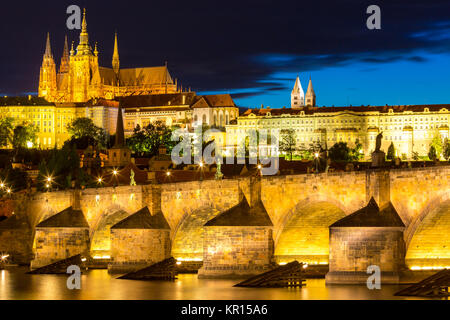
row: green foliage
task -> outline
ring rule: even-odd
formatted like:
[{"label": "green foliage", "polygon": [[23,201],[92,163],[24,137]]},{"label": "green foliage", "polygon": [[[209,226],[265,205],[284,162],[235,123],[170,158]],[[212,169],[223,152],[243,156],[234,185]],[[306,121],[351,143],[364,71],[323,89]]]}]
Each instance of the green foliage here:
[{"label": "green foliage", "polygon": [[338,142],[329,149],[328,152],[329,158],[333,161],[349,161],[350,159],[350,154],[351,150],[350,149],[345,142]]},{"label": "green foliage", "polygon": [[281,131],[281,139],[279,147],[281,151],[287,153],[285,154],[289,155],[291,162],[294,152],[297,151],[296,145],[295,132],[293,129],[285,129]]},{"label": "green foliage", "polygon": [[438,155],[436,150],[434,146],[432,145],[431,144],[428,154],[428,156],[431,161],[436,161],[434,160],[438,159]]},{"label": "green foliage", "polygon": [[0,118],[0,147],[6,147],[8,144],[12,144],[13,136],[13,123],[14,119],[11,117]]},{"label": "green foliage", "polygon": [[358,161],[363,159],[364,157],[363,146],[359,141],[359,139],[356,139],[354,148],[350,150],[349,156],[349,160],[354,161]]},{"label": "green foliage", "polygon": [[36,127],[32,124],[23,123],[23,125],[19,125],[14,128],[13,133],[13,137],[12,144],[14,148],[15,149],[27,148],[27,143],[29,142],[33,143],[34,147],[36,145],[38,128]]},{"label": "green foliage", "polygon": [[90,118],[77,118],[67,125],[67,129],[70,135],[71,135],[71,139],[69,143],[71,146],[76,145],[78,149],[83,149],[87,148],[86,144],[96,146],[102,148],[106,148],[107,139],[105,131],[101,128],[96,126]]},{"label": "green foliage", "polygon": [[450,161],[450,141],[447,137],[444,142],[443,151],[443,157],[448,161]]},{"label": "green foliage", "polygon": [[390,145],[391,146],[389,146],[386,158],[389,160],[393,160],[395,157],[396,152],[395,151],[395,147],[392,141]]},{"label": "green foliage", "polygon": [[412,153],[412,158],[414,161],[418,161],[420,158],[418,152],[414,151]]},{"label": "green foliage", "polygon": [[154,124],[150,124],[142,128],[139,125],[135,128],[131,137],[127,139],[127,144],[129,148],[133,151],[142,155],[153,156],[159,153],[159,147],[163,146],[170,152],[177,143],[171,140],[172,133],[172,129],[168,127],[161,122],[157,122]]},{"label": "green foliage", "polygon": [[[443,152],[443,144],[441,136],[439,133],[440,132],[436,130],[435,134],[430,144],[430,152],[431,150],[431,146],[434,147],[436,154],[437,158],[439,159],[441,156]],[[431,157],[430,158],[431,160]]]},{"label": "green foliage", "polygon": [[47,190],[46,186],[48,177],[52,177],[51,188],[64,189],[71,188],[72,184],[72,180],[75,180],[77,187],[85,186],[90,182],[90,178],[80,167],[80,161],[75,146],[71,147],[68,145],[64,145],[62,149],[53,149],[45,160],[40,163],[39,168],[38,181],[37,185],[39,190]]}]

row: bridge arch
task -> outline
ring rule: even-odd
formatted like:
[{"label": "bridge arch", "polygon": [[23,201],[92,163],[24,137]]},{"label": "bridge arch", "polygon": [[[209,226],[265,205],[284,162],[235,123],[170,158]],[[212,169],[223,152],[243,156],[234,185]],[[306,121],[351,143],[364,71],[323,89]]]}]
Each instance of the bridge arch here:
[{"label": "bridge arch", "polygon": [[172,255],[174,258],[188,260],[203,260],[203,226],[210,220],[225,210],[216,207],[212,204],[208,205],[205,205],[191,212],[188,212],[184,214],[177,226],[173,232],[172,249]]},{"label": "bridge arch", "polygon": [[409,226],[405,235],[407,247],[406,260],[407,266],[411,268],[450,267],[450,195],[446,194],[435,198],[431,201],[416,219]]},{"label": "bridge arch", "polygon": [[329,226],[338,220],[349,214],[349,209],[344,206],[340,202],[333,199],[318,196],[300,202],[287,213],[281,223],[274,235],[275,239],[275,258],[276,262],[287,262],[295,260],[306,262],[312,264],[327,264],[329,252]]},{"label": "bridge arch", "polygon": [[118,205],[113,205],[103,211],[96,219],[91,227],[90,233],[91,245],[91,256],[109,256],[111,247],[110,228],[117,223],[124,219],[130,215],[122,206]]}]

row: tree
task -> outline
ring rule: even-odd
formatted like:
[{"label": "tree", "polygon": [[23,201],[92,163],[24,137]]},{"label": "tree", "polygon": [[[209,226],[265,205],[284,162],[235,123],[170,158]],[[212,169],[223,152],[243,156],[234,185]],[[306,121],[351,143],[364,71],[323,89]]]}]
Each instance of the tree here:
[{"label": "tree", "polygon": [[[75,146],[72,146],[65,144],[62,149],[56,149],[51,150],[49,155],[39,164],[38,185],[38,190],[47,190],[47,182],[53,188],[64,189],[71,188],[72,184],[72,180],[76,180],[76,187],[85,186],[90,182],[91,178],[80,167],[80,161]],[[51,182],[46,181],[50,176]]]},{"label": "tree", "polygon": [[450,141],[447,137],[444,142],[443,151],[443,157],[448,161],[450,161]]},{"label": "tree", "polygon": [[142,155],[145,154],[152,156],[158,154],[159,150],[162,146],[166,148],[168,152],[172,152],[171,151],[177,142],[171,140],[172,133],[172,129],[168,127],[162,122],[157,122],[154,124],[150,123],[150,124],[142,128],[138,126],[134,129],[133,134],[130,138],[127,139],[127,144],[131,150]]},{"label": "tree", "polygon": [[386,156],[388,160],[393,160],[395,158],[396,152],[395,147],[392,141],[390,145],[390,147],[389,145],[387,156]]},{"label": "tree", "polygon": [[359,139],[356,139],[354,148],[350,150],[349,158],[353,161],[358,161],[364,158],[363,146],[362,145],[359,141]]},{"label": "tree", "polygon": [[32,124],[30,124],[24,123],[23,125],[19,125],[14,128],[13,133],[12,146],[17,150],[22,148],[26,148],[29,142],[33,143],[32,144],[32,145],[36,145],[38,129]]},{"label": "tree", "polygon": [[428,156],[430,160],[434,161],[438,159],[438,155],[436,150],[434,146],[432,145],[431,144],[428,154]]},{"label": "tree", "polygon": [[443,152],[443,145],[441,135],[438,133],[440,132],[436,130],[436,131],[432,140],[430,144],[430,147],[433,146],[436,152],[436,155],[438,159],[440,158]]},{"label": "tree", "polygon": [[292,161],[293,153],[297,150],[296,146],[295,131],[292,129],[285,129],[281,131],[280,151],[287,153],[290,157],[291,162]]},{"label": "tree", "polygon": [[12,144],[13,136],[13,123],[14,119],[11,117],[0,118],[0,147],[5,147],[9,144]]},{"label": "tree", "polygon": [[332,146],[328,151],[329,158],[334,161],[349,161],[350,159],[350,150],[346,143],[344,142],[339,142]]},{"label": "tree", "polygon": [[71,140],[70,144],[72,145],[76,144],[79,149],[84,149],[88,147],[84,144],[90,145],[91,144],[102,148],[106,148],[106,134],[104,130],[93,123],[92,119],[88,118],[77,118],[67,125],[67,130],[71,136]]}]

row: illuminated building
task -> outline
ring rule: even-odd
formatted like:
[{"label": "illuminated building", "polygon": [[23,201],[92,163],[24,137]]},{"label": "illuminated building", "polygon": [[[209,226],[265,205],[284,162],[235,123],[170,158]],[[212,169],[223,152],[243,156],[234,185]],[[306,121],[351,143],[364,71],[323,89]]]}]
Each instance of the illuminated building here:
[{"label": "illuminated building", "polygon": [[[309,93],[305,94],[306,106],[297,105],[292,108],[273,109],[269,107],[258,109],[249,109],[238,118],[236,124],[231,124],[226,127],[228,147],[236,146],[253,130],[267,130],[268,134],[272,134],[279,138],[281,130],[290,129],[294,130],[297,148],[309,149],[312,144],[319,144],[324,148],[329,148],[339,142],[345,142],[353,148],[357,140],[362,144],[365,156],[369,157],[375,149],[376,136],[381,132],[383,133],[383,141],[382,148],[386,151],[391,143],[393,143],[399,157],[411,158],[414,152],[421,156],[427,156],[432,138],[439,134],[442,140],[449,137],[450,115],[450,105],[414,105],[382,106],[312,107],[315,103],[315,95],[310,79]],[[297,80],[294,89],[298,87]],[[308,103],[309,98],[313,103]]]},{"label": "illuminated building", "polygon": [[177,88],[177,83],[171,77],[167,65],[155,67],[135,68],[120,68],[120,64],[117,33],[115,36],[114,49],[112,60],[112,68],[108,68],[99,66],[99,51],[96,43],[93,51],[89,43],[89,36],[87,30],[86,12],[84,13],[79,43],[75,51],[73,43],[70,50],[66,39],[63,53],[58,74],[56,70],[56,64],[51,50],[50,35],[47,35],[46,47],[40,72],[40,77],[38,91],[40,96],[51,102],[86,102],[94,98],[112,99],[119,96],[158,94],[180,92]]}]

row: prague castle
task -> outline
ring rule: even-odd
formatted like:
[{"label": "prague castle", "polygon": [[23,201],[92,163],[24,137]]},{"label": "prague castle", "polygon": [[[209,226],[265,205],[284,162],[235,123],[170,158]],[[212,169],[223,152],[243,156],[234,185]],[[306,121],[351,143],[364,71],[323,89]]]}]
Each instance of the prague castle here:
[{"label": "prague castle", "polygon": [[69,50],[67,39],[58,70],[51,48],[50,35],[48,35],[39,78],[38,97],[18,98],[8,97],[0,98],[0,117],[14,117],[16,124],[32,124],[38,129],[37,147],[45,149],[59,147],[70,137],[67,131],[67,125],[76,118],[87,117],[109,134],[115,134],[117,114],[120,105],[123,111],[124,130],[126,135],[131,135],[136,125],[142,127],[157,121],[191,130],[198,125],[206,125],[221,129],[220,144],[227,149],[235,148],[253,130],[265,130],[278,137],[283,130],[292,129],[295,135],[296,148],[305,150],[313,145],[328,148],[340,141],[345,142],[351,147],[358,141],[362,144],[367,159],[375,147],[376,136],[382,131],[384,137],[382,149],[386,151],[390,144],[394,144],[399,157],[411,159],[414,154],[426,157],[432,139],[438,135],[443,139],[450,137],[450,105],[424,105],[317,107],[316,94],[310,77],[306,93],[304,92],[299,77],[296,78],[291,95],[291,108],[275,108],[249,109],[240,115],[238,108],[229,94],[200,96],[193,92],[183,91],[172,78],[166,65],[157,67],[122,69],[120,65],[117,33],[115,37],[111,68],[98,66],[99,51],[96,43],[93,49],[89,44],[86,15],[84,11],[78,47]]},{"label": "prague castle", "polygon": [[291,108],[273,108],[249,109],[239,117],[236,124],[227,126],[227,145],[237,145],[253,130],[266,129],[268,133],[280,138],[281,130],[293,129],[297,149],[307,150],[313,145],[326,149],[339,142],[345,142],[352,148],[357,141],[363,145],[364,153],[367,159],[375,149],[376,137],[381,131],[384,135],[382,149],[386,151],[391,143],[393,143],[399,157],[411,159],[414,152],[420,156],[427,156],[432,138],[439,135],[443,141],[450,136],[450,104],[436,105],[359,106],[333,107],[316,107],[316,96],[310,79],[306,96],[303,92],[299,78],[297,76],[291,96]]},{"label": "prague castle", "polygon": [[89,36],[87,30],[86,12],[84,12],[79,42],[75,51],[73,43],[69,53],[67,38],[66,39],[63,53],[58,71],[56,67],[55,60],[51,50],[50,35],[47,35],[47,42],[40,73],[38,95],[50,102],[86,102],[94,98],[112,99],[119,96],[158,94],[178,93],[177,85],[170,76],[167,66],[121,69],[120,64],[117,34],[115,36],[114,49],[111,68],[99,66],[99,51],[96,43],[93,51],[89,43]]}]

